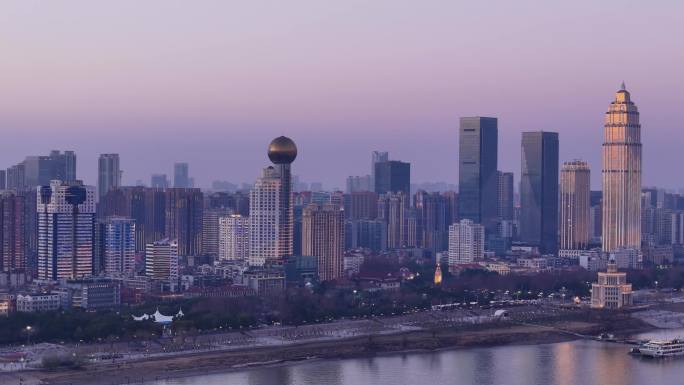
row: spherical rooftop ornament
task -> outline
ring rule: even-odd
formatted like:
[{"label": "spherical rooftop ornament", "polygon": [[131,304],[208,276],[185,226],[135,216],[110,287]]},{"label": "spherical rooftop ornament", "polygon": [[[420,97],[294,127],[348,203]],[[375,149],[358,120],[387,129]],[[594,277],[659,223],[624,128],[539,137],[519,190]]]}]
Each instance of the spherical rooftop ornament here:
[{"label": "spherical rooftop ornament", "polygon": [[283,136],[281,136],[274,139],[270,144],[268,148],[268,156],[271,161],[275,164],[288,164],[292,163],[295,159],[297,155],[297,148],[294,142],[290,138]]}]

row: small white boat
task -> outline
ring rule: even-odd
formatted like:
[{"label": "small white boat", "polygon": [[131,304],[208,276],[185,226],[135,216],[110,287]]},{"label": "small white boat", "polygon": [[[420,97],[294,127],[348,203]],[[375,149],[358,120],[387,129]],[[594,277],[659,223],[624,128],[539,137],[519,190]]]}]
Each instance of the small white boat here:
[{"label": "small white boat", "polygon": [[657,358],[671,357],[684,355],[684,341],[679,339],[674,339],[672,340],[651,340],[643,344],[638,348],[639,352],[642,356]]}]

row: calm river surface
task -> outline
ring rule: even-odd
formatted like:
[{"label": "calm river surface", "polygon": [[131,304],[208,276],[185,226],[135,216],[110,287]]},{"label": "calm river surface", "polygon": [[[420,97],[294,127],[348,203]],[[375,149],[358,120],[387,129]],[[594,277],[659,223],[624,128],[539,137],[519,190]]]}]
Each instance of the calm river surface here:
[{"label": "calm river surface", "polygon": [[[279,366],[256,368],[243,371],[153,382],[147,384],[154,385],[360,385],[364,384],[383,385],[455,385],[593,385],[629,385],[684,384],[684,358],[661,360],[652,360],[633,357],[627,354],[629,347],[622,345],[583,340],[570,342],[540,345],[479,348],[423,353],[409,353],[369,358],[319,361]],[[684,330],[649,333],[639,336],[645,338],[663,337],[668,338],[684,336]]]}]

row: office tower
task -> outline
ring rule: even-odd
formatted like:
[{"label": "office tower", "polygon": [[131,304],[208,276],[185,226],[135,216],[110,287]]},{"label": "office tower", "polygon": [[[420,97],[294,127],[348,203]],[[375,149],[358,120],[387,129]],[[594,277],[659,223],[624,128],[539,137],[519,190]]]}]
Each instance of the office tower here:
[{"label": "office tower", "polygon": [[249,257],[249,236],[250,218],[239,215],[219,216],[219,249],[218,254],[219,260],[246,261]]},{"label": "office tower", "polygon": [[95,206],[95,188],[91,186],[84,186],[80,182],[68,183],[56,180],[51,182],[49,186],[43,186],[37,191],[38,235],[38,278],[56,280],[62,278],[72,279],[92,275],[93,269],[94,246]]},{"label": "office tower", "polygon": [[114,216],[98,221],[96,237],[97,239],[97,251],[95,261],[95,271],[99,273],[101,272],[110,277],[132,275],[135,271],[136,239],[135,220],[128,218]]},{"label": "office tower", "polygon": [[191,187],[190,179],[189,174],[189,163],[174,163],[174,175],[173,188],[187,188]]},{"label": "office tower", "polygon": [[145,255],[145,275],[150,278],[162,284],[162,291],[169,291],[173,292],[177,289],[179,277],[179,264],[178,243],[174,240],[166,238],[147,245]]},{"label": "office tower", "polygon": [[0,193],[0,271],[5,272],[10,272],[18,270],[25,270],[27,267],[24,222],[25,224],[25,198],[13,192],[8,191]]},{"label": "office tower", "polygon": [[591,292],[592,296],[591,301],[591,307],[598,309],[619,309],[630,306],[633,302],[632,289],[632,285],[627,283],[626,273],[622,272],[618,272],[618,267],[614,260],[608,263],[607,272],[598,272],[598,283],[593,283]]},{"label": "office tower", "polygon": [[219,243],[220,223],[219,225],[220,218],[226,216],[234,214],[234,211],[230,208],[211,208],[205,207],[203,211],[203,217],[202,224],[203,228],[202,233],[202,254],[216,258],[219,258]]},{"label": "office tower", "polygon": [[389,157],[388,152],[384,151],[373,151],[372,153],[371,174],[370,183],[371,191],[377,192],[375,189],[376,173],[376,169],[375,167],[376,163],[385,162],[389,161]]},{"label": "office tower", "polygon": [[447,224],[450,225],[457,222],[459,219],[459,215],[458,210],[459,206],[458,199],[458,193],[455,191],[447,191],[442,193],[442,195],[446,200],[448,213],[448,217]]},{"label": "office tower", "polygon": [[568,250],[586,249],[589,243],[590,237],[590,170],[587,162],[580,160],[573,160],[562,165],[560,177],[560,248]]},{"label": "office tower", "polygon": [[460,217],[484,225],[488,234],[495,234],[497,219],[497,205],[498,177],[497,168],[498,134],[497,119],[486,117],[464,117],[460,119],[459,140],[459,177],[458,212]]},{"label": "office tower", "polygon": [[448,237],[450,222],[450,212],[448,198],[439,193],[428,193],[421,190],[416,193],[414,197],[414,204],[417,220],[418,246],[431,250],[434,253],[447,250],[448,246]]},{"label": "office tower", "polygon": [[166,174],[153,174],[151,177],[151,187],[154,188],[158,188],[165,189],[169,187],[169,182]]},{"label": "office tower", "polygon": [[0,190],[4,190],[7,188],[6,175],[6,170],[0,170]]},{"label": "office tower", "polygon": [[375,192],[379,194],[403,192],[406,196],[410,195],[410,163],[398,161],[385,161],[375,163]]},{"label": "office tower", "polygon": [[520,195],[521,203],[520,236],[522,241],[539,247],[541,253],[556,253],[558,246],[558,194],[559,172],[559,152],[558,133],[539,131],[537,132],[524,132],[522,136],[521,175],[521,186]]},{"label": "office tower", "polygon": [[498,203],[497,210],[498,218],[505,220],[513,220],[514,216],[514,174],[511,172],[504,172],[498,171]]},{"label": "office tower", "polygon": [[166,236],[177,241],[179,255],[184,256],[198,256],[202,254],[202,240],[204,199],[203,194],[200,189],[194,188],[170,188],[165,191],[166,220],[165,231]]},{"label": "office tower", "polygon": [[353,220],[367,219],[372,220],[376,219],[378,215],[378,194],[374,192],[365,191],[363,192],[352,192],[349,196],[349,209],[346,213],[348,219]]},{"label": "office tower", "polygon": [[364,176],[351,176],[347,177],[346,184],[346,193],[358,192],[365,191],[371,191],[371,175],[366,175]]},{"label": "office tower", "polygon": [[448,259],[450,271],[454,271],[456,267],[460,264],[472,263],[475,259],[481,259],[484,255],[485,230],[483,225],[474,223],[471,219],[462,219],[460,222],[452,224],[449,228],[449,236]]},{"label": "office tower", "polygon": [[109,190],[121,187],[121,177],[122,173],[120,169],[119,154],[101,154],[98,163],[98,198],[101,199]]},{"label": "office tower", "polygon": [[401,191],[397,193],[387,193],[381,196],[378,201],[378,219],[383,220],[387,225],[387,247],[390,249],[396,249],[406,247],[409,239],[408,228],[408,212],[410,204],[409,197]]},{"label": "office tower", "polygon": [[631,101],[630,94],[625,88],[623,83],[621,89],[616,94],[615,100],[611,103],[605,117],[602,170],[603,188],[603,213],[602,246],[604,251],[611,251],[620,247],[628,247],[639,248],[641,244],[641,168],[642,154],[639,115],[636,105]]},{"label": "office tower", "polygon": [[343,272],[344,234],[344,212],[338,204],[311,204],[303,209],[302,224],[302,255],[317,257],[319,280],[324,281],[333,280],[342,277]]}]

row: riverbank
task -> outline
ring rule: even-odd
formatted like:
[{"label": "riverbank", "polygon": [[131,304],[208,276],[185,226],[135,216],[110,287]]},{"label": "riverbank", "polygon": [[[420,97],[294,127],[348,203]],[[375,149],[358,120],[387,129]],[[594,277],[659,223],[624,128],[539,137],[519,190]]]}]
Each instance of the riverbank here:
[{"label": "riverbank", "polygon": [[19,384],[19,376],[23,377],[23,384],[70,385],[100,385],[139,383],[156,379],[184,377],[213,373],[241,370],[254,366],[273,365],[315,359],[339,359],[418,351],[518,344],[540,344],[560,342],[594,335],[608,331],[620,337],[653,329],[654,328],[635,318],[624,316],[617,323],[615,319],[608,321],[560,321],[542,324],[522,324],[504,323],[468,330],[453,328],[408,331],[391,334],[360,336],[331,340],[303,342],[281,346],[249,347],[242,349],[181,354],[149,358],[117,364],[104,364],[90,365],[81,370],[52,372],[48,371],[25,372],[9,376],[0,375],[0,381],[4,384]]}]

